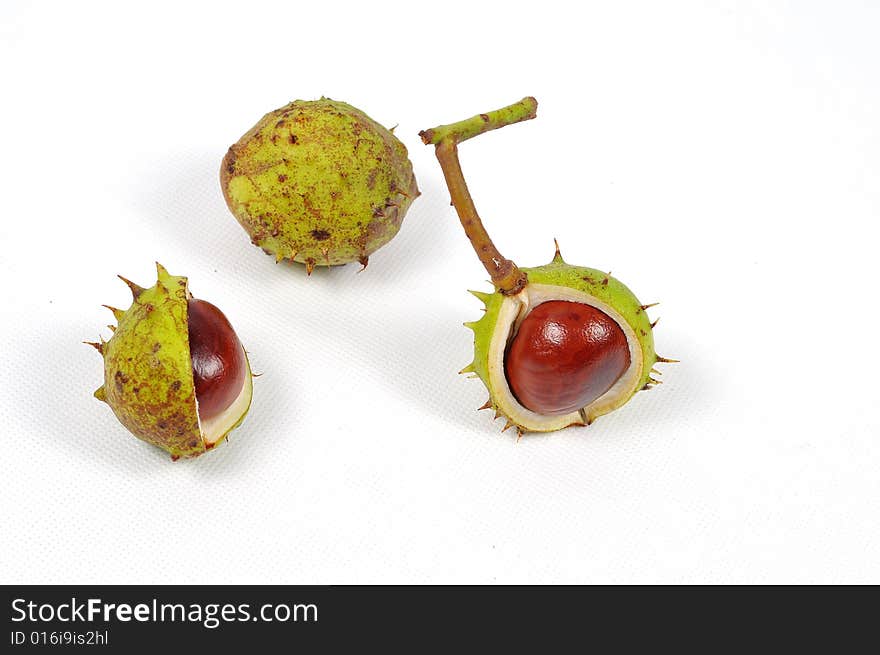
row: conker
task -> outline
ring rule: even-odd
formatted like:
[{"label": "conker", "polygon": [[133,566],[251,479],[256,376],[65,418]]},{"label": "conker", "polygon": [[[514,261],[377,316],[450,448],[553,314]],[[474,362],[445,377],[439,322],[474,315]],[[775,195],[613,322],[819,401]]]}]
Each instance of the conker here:
[{"label": "conker", "polygon": [[213,418],[228,408],[240,393],[248,373],[244,352],[240,342],[226,316],[214,305],[206,301],[192,298],[188,300],[188,332],[193,375],[199,415],[202,420]]},{"label": "conker", "polygon": [[133,302],[127,310],[109,307],[118,322],[109,341],[90,343],[104,358],[104,383],[93,395],[109,406],[122,424],[136,437],[169,452],[173,459],[196,457],[212,449],[243,421],[250,407],[253,385],[246,353],[225,315],[213,304],[191,297],[187,277],[170,275],[166,269],[157,263],[157,282],[152,288],[144,288],[122,277],[132,292]]},{"label": "conker", "polygon": [[646,311],[651,305],[642,304],[623,283],[601,270],[565,263],[557,245],[553,259],[543,266],[521,268],[501,254],[485,229],[466,184],[459,159],[459,144],[483,133],[536,117],[537,101],[529,96],[514,104],[453,123],[441,125],[419,133],[424,143],[434,146],[454,206],[464,230],[495,288],[494,293],[470,292],[485,304],[482,319],[464,324],[474,332],[474,357],[460,372],[472,373],[484,383],[490,396],[481,409],[495,410],[495,418],[505,418],[504,430],[513,427],[518,432],[550,432],[572,426],[583,426],[627,403],[639,391],[660,383],[655,363],[676,361],[655,354],[652,323]]},{"label": "conker", "polygon": [[536,306],[524,319],[509,347],[505,360],[505,372],[512,391],[519,402],[527,408],[540,414],[555,415],[577,411],[593,402],[612,387],[630,365],[629,347],[624,332],[607,314],[587,304],[567,301],[549,301]]}]

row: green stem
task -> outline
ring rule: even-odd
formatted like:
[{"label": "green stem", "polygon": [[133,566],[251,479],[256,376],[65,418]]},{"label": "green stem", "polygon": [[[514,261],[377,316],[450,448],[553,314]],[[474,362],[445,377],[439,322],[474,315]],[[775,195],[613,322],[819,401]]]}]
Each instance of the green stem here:
[{"label": "green stem", "polygon": [[488,131],[536,117],[537,102],[534,98],[528,97],[515,104],[448,125],[444,125],[420,132],[424,144],[433,144],[455,207],[463,227],[478,257],[490,275],[492,283],[503,295],[514,295],[523,289],[528,282],[526,274],[517,267],[515,263],[503,257],[490,238],[478,214],[464,179],[458,156],[458,143]]},{"label": "green stem", "polygon": [[425,144],[438,145],[442,140],[449,139],[459,143],[489,131],[536,117],[537,101],[534,97],[526,97],[518,102],[502,108],[447,125],[443,125],[420,132],[420,136]]}]

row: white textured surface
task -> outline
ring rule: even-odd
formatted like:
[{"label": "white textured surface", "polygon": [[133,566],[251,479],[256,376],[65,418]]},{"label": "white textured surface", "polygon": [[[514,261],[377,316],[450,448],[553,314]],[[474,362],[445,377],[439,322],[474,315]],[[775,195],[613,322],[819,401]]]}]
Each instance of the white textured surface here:
[{"label": "white textured surface", "polygon": [[[880,206],[880,12],[863,2],[817,8],[811,3],[606,3],[572,12],[577,3],[318,3],[150,4],[135,10],[127,3],[23,3],[6,1],[0,10],[2,156],[0,436],[0,581],[8,583],[657,582],[880,582],[880,420],[877,407],[877,250]],[[547,261],[557,236],[569,261],[613,271],[646,302],[662,300],[657,350],[684,363],[663,368],[665,384],[590,427],[517,442],[476,408],[486,399],[479,383],[455,375],[470,357],[470,334],[460,324],[479,315],[479,303],[464,291],[488,286],[454,216],[432,151],[419,143],[418,130],[507,104],[530,93],[540,100],[539,118],[463,145],[462,160],[478,205],[502,252],[526,266]],[[356,104],[396,131],[409,148],[423,192],[397,236],[360,275],[355,265],[306,277],[300,268],[276,265],[251,244],[224,207],[216,178],[225,148],[267,111],[290,100],[325,95]],[[99,304],[127,306],[127,291],[114,274],[151,285],[157,258],[228,315],[260,371],[252,412],[227,445],[195,461],[177,463],[129,436],[91,392],[101,381],[101,359],[86,345],[112,317]]]}]

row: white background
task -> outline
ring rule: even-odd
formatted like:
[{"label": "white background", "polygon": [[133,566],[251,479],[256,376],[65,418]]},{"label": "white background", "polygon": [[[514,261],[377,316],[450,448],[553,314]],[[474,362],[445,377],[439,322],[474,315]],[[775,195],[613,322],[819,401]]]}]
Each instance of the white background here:
[{"label": "white background", "polygon": [[[880,10],[868,3],[661,3],[299,2],[173,3],[19,3],[4,1],[0,10],[2,238],[0,580],[7,583],[683,582],[880,582],[880,418],[877,407],[877,230],[880,196]],[[417,131],[507,104],[528,94],[540,99],[538,119],[483,136],[461,147],[463,166],[486,224],[503,253],[526,267],[548,262],[556,236],[568,261],[612,271],[646,302],[659,301],[658,352],[683,362],[663,367],[665,383],[587,428],[517,439],[477,408],[486,398],[480,383],[455,374],[471,357],[471,333],[460,325],[479,316],[480,303],[464,291],[490,287],[453,213],[433,151],[419,142]],[[323,96],[349,101],[395,131],[409,148],[422,192],[395,240],[373,256],[364,274],[354,265],[306,277],[300,266],[277,265],[252,244],[225,208],[216,176],[227,148],[264,113],[293,99]],[[252,411],[229,443],[197,460],[172,463],[164,453],[132,438],[91,392],[102,382],[101,360],[83,341],[109,336],[106,304],[127,307],[129,295],[116,273],[151,286],[155,260],[189,279],[194,294],[218,304],[234,324],[258,373]]]}]

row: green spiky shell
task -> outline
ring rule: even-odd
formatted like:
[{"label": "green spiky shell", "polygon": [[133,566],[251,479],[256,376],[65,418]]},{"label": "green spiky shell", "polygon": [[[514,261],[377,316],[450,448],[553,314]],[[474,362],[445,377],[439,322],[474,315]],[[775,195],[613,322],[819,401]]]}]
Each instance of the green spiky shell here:
[{"label": "green spiky shell", "polygon": [[405,146],[391,132],[351,105],[324,98],[316,101],[296,101],[267,114],[228,151],[222,163],[220,175],[224,196],[231,211],[256,244],[277,260],[286,259],[306,264],[309,271],[316,265],[335,265],[358,261],[365,265],[369,256],[397,234],[406,211],[419,192]]},{"label": "green spiky shell", "polygon": [[551,431],[571,425],[589,424],[597,417],[621,406],[637,391],[657,382],[650,377],[652,367],[659,359],[654,350],[652,325],[646,313],[646,308],[625,285],[610,275],[596,269],[568,265],[557,252],[550,264],[533,268],[521,268],[528,275],[528,285],[522,293],[528,293],[530,289],[542,288],[544,293],[563,299],[575,299],[577,294],[584,294],[592,299],[591,303],[604,310],[618,322],[627,334],[629,341],[635,339],[640,356],[636,358],[639,368],[620,395],[608,403],[566,419],[547,424],[546,428],[518,420],[514,412],[509,411],[509,399],[512,395],[503,383],[504,389],[497,389],[490,376],[490,351],[500,329],[510,327],[500,325],[502,306],[510,297],[497,292],[493,293],[471,292],[485,304],[485,313],[480,320],[464,324],[474,331],[474,360],[461,372],[477,374],[488,390],[491,396],[483,408],[496,410],[496,418],[504,416],[507,420],[506,428],[515,427],[521,432]]},{"label": "green spiky shell", "polygon": [[[104,384],[94,393],[95,397],[107,403],[121,423],[136,437],[169,452],[174,459],[196,457],[218,443],[206,444],[200,429],[188,336],[188,282],[186,277],[171,275],[157,263],[158,281],[152,288],[144,289],[126,280],[135,298],[127,311],[110,308],[119,322],[110,341],[93,344],[104,358]],[[239,425],[244,415],[227,433]]]}]

